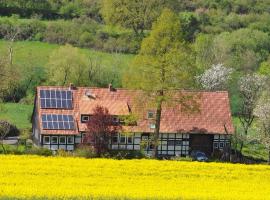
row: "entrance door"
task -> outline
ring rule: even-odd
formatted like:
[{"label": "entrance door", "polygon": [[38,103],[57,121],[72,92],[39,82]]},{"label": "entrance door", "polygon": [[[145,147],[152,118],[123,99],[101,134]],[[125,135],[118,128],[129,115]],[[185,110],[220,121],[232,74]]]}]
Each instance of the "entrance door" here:
[{"label": "entrance door", "polygon": [[194,150],[198,150],[203,152],[207,154],[207,155],[211,155],[213,148],[213,135],[205,134],[190,134],[190,147],[191,151]]}]

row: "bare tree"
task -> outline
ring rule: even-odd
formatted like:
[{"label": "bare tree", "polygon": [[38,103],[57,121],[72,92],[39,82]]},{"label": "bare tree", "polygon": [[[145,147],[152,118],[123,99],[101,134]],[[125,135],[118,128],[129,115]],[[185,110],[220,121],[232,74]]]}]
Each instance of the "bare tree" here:
[{"label": "bare tree", "polygon": [[0,142],[4,153],[6,153],[6,150],[4,146],[4,140],[7,135],[9,132],[11,127],[9,123],[6,121],[1,120],[0,123]]},{"label": "bare tree", "polygon": [[4,33],[4,39],[8,41],[7,45],[9,57],[9,63],[12,67],[13,63],[13,52],[14,40],[15,42],[18,36],[21,32],[21,28],[18,26],[14,26],[11,28],[7,28],[5,32]]},{"label": "bare tree", "polygon": [[224,67],[223,64],[218,64],[216,65],[212,65],[211,68],[207,69],[204,73],[199,76],[197,76],[197,80],[201,85],[204,89],[213,91],[218,90],[224,90],[226,87],[228,83],[228,82],[231,78],[231,74],[233,73],[233,69],[231,68]]},{"label": "bare tree", "polygon": [[[241,97],[242,101],[242,104],[240,108],[239,119],[243,128],[243,134],[240,138],[247,137],[248,133],[249,130],[254,120],[254,116],[253,112],[256,106],[257,101],[260,96],[260,95],[263,90],[264,85],[265,87],[266,77],[255,74],[249,74],[240,78],[239,83],[238,81],[239,89],[239,93]],[[239,150],[241,154],[244,142],[240,140],[240,148]]]},{"label": "bare tree", "polygon": [[264,145],[268,152],[268,163],[270,166],[270,95],[269,91],[265,91],[258,101],[256,107],[254,111],[254,116],[255,114],[258,118],[257,128],[258,130],[258,134],[255,135],[256,139],[262,144]]}]

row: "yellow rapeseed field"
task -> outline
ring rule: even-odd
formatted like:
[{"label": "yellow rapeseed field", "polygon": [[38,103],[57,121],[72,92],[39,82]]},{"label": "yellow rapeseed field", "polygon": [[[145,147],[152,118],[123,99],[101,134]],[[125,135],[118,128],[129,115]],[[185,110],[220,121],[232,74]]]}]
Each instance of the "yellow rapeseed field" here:
[{"label": "yellow rapeseed field", "polygon": [[259,200],[270,199],[270,167],[265,165],[251,165],[208,163],[173,161],[139,160],[86,159],[78,158],[44,157],[32,156],[0,156],[0,199],[171,199],[204,200],[208,199],[229,200],[233,199],[238,200]]}]

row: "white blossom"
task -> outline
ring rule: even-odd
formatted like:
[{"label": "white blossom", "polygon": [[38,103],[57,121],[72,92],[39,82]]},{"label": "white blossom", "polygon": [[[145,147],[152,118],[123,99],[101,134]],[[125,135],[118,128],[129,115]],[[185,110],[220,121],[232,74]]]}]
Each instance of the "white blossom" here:
[{"label": "white blossom", "polygon": [[215,64],[217,65],[212,65],[212,67],[204,72],[202,75],[198,76],[197,75],[197,80],[201,85],[204,89],[209,90],[220,90],[225,89],[226,86],[231,77],[232,72],[233,74],[233,70],[234,69],[223,66],[223,64]]}]

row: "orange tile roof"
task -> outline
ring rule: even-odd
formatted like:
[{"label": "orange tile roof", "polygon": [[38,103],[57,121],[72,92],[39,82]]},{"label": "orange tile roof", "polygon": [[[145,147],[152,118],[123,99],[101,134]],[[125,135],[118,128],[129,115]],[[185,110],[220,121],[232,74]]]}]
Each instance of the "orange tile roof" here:
[{"label": "orange tile roof", "polygon": [[[59,87],[41,86],[37,88],[37,111],[41,122],[41,113],[62,114],[72,114],[76,122],[76,130],[42,130],[42,134],[77,134],[81,131],[86,131],[86,125],[80,122],[80,119],[81,114],[91,114],[94,107],[99,105],[107,108],[110,114],[115,115],[126,115],[136,113],[138,109],[140,113],[138,116],[137,126],[123,127],[127,130],[137,132],[154,132],[154,130],[149,127],[153,120],[147,119],[147,114],[148,110],[153,110],[153,106],[148,106],[144,99],[139,100],[142,96],[142,92],[137,90],[117,89],[115,91],[111,91],[107,88],[101,88],[79,87],[73,90],[73,110],[55,109],[41,109],[39,105],[39,97],[41,89],[69,89],[69,87]],[[190,113],[183,110],[179,104],[170,104],[163,106],[161,121],[160,132],[165,133],[173,133],[180,132],[216,134],[226,134],[224,126],[231,135],[234,132],[229,103],[228,93],[224,91],[212,92],[198,92],[176,91],[176,95],[196,95],[197,97],[198,107],[199,111]],[[86,93],[90,93],[92,97],[86,96]]]}]

